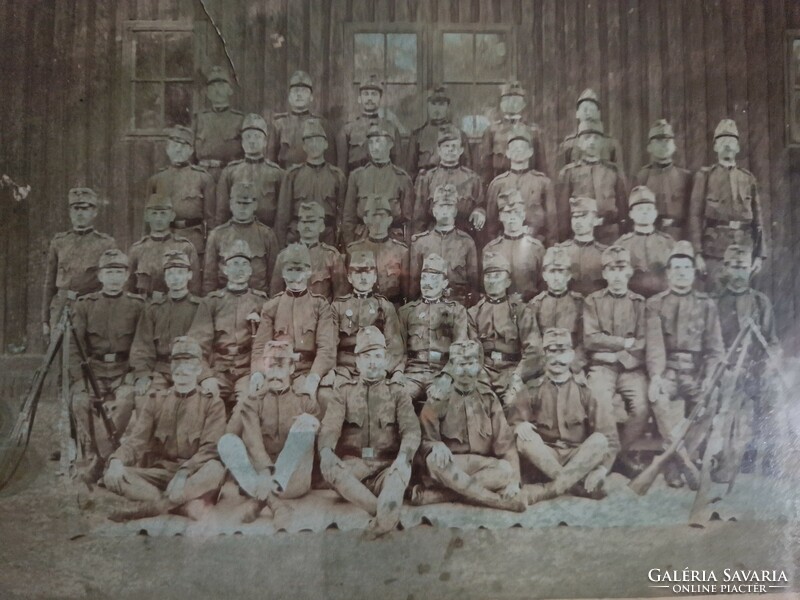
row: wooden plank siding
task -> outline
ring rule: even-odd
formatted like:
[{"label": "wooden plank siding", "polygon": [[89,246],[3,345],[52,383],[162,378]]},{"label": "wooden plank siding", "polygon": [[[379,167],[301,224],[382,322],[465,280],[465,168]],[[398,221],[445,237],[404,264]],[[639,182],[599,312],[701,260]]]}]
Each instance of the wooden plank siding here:
[{"label": "wooden plank siding", "polygon": [[[374,23],[377,32],[385,24],[416,24],[425,65],[432,65],[436,30],[441,25],[495,24],[514,27],[516,75],[529,92],[527,115],[542,128],[553,178],[557,144],[574,129],[574,103],[581,90],[590,86],[600,93],[606,129],[621,142],[629,178],[648,160],[645,140],[651,121],[665,116],[678,133],[676,161],[694,170],[714,159],[711,135],[720,118],[736,118],[742,141],[741,165],[753,171],[759,179],[771,256],[757,284],[773,297],[785,336],[797,338],[794,324],[800,314],[800,279],[792,269],[773,267],[800,262],[800,213],[792,196],[800,186],[800,161],[786,143],[785,72],[785,37],[787,29],[800,28],[800,11],[787,0],[489,0],[233,0],[75,0],[71,2],[0,0],[0,45],[7,83],[0,115],[0,171],[33,187],[25,203],[14,203],[6,192],[0,192],[0,352],[42,351],[40,324],[41,282],[48,239],[67,227],[66,191],[82,182],[95,188],[108,202],[97,223],[126,249],[141,234],[145,181],[166,162],[163,139],[128,136],[130,84],[122,67],[126,21],[162,19],[194,23],[197,50],[196,108],[206,105],[201,74],[214,64],[227,64],[222,42],[207,15],[219,26],[239,78],[233,105],[244,111],[269,115],[286,109],[287,77],[297,68],[312,74],[316,107],[337,128],[355,112],[347,87],[352,77],[345,22]],[[439,70],[427,67],[419,89],[428,89]]]}]

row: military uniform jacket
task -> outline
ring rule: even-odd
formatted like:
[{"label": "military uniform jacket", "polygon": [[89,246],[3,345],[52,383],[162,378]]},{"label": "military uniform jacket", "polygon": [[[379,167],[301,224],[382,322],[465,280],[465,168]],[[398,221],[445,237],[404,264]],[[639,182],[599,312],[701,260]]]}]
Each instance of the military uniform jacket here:
[{"label": "military uniform jacket", "polygon": [[396,304],[401,303],[408,290],[409,256],[409,250],[408,245],[388,236],[382,240],[377,240],[370,237],[350,243],[347,247],[348,258],[358,251],[371,251],[375,256],[377,268],[377,279],[376,290],[392,302]]},{"label": "military uniform jacket", "polygon": [[572,278],[570,285],[571,289],[585,296],[593,292],[604,288],[606,284],[602,274],[602,252],[608,247],[595,240],[584,242],[572,238],[558,245],[558,246],[565,249],[570,257]]},{"label": "military uniform jacket", "polygon": [[190,294],[178,299],[174,299],[166,295],[158,299],[154,299],[146,304],[138,323],[130,351],[130,364],[136,377],[148,376],[155,372],[171,374],[170,357],[172,342],[177,337],[187,335],[202,299]]},{"label": "military uniform jacket", "polygon": [[523,422],[532,423],[544,442],[551,445],[560,442],[576,448],[595,432],[603,434],[608,440],[608,450],[603,459],[603,464],[609,471],[614,462],[620,446],[615,419],[609,407],[599,404],[586,384],[578,381],[573,377],[565,383],[556,384],[545,375],[527,383],[509,407],[508,421],[512,428]]},{"label": "military uniform jacket", "polygon": [[477,174],[466,167],[460,165],[452,166],[440,165],[428,171],[421,172],[416,180],[415,193],[416,199],[413,216],[413,227],[414,233],[420,233],[436,225],[431,211],[433,195],[437,187],[441,185],[451,184],[456,188],[457,196],[457,209],[456,224],[459,229],[469,232],[473,229],[469,219],[474,210],[486,215],[485,200],[481,180]]},{"label": "military uniform jacket", "polygon": [[675,244],[675,240],[668,234],[654,229],[652,233],[646,234],[634,231],[623,235],[615,244],[626,248],[630,253],[632,266],[635,272],[629,282],[629,289],[647,298],[666,290],[668,286],[666,278],[666,265],[671,251]]},{"label": "military uniform jacket", "polygon": [[645,185],[656,195],[656,206],[659,215],[658,226],[676,240],[685,239],[685,234],[692,187],[692,173],[688,170],[671,164],[663,166],[656,163],[650,163],[642,168],[636,176],[636,185]]},{"label": "military uniform jacket", "polygon": [[[777,336],[773,307],[769,298],[764,293],[749,288],[740,294],[726,287],[717,298],[717,303],[720,319],[722,337],[726,348],[730,347],[741,329],[745,325],[748,318],[752,318],[754,322],[760,329],[765,338],[774,351],[780,350],[780,342]],[[766,358],[766,352],[754,337],[748,351],[751,364],[762,364]]]},{"label": "military uniform jacket", "polygon": [[244,116],[242,112],[228,107],[221,110],[207,109],[195,114],[194,122],[195,130],[195,156],[202,166],[203,161],[220,161],[220,166],[224,166],[233,160],[242,158],[243,154],[240,131]]},{"label": "military uniform jacket", "polygon": [[524,123],[519,115],[508,115],[494,122],[484,131],[479,150],[483,179],[487,186],[492,179],[510,168],[510,162],[506,155],[508,139],[514,128],[521,125],[528,127],[531,135],[531,143],[534,153],[532,159],[532,167],[536,170],[543,173],[547,172],[547,162],[545,154],[545,148],[541,138],[541,131],[537,125]]},{"label": "military uniform jacket", "polygon": [[[327,135],[328,140],[333,140],[327,121],[322,117],[307,111],[299,113],[291,112],[276,113],[273,117],[271,131],[268,142],[267,153],[268,158],[285,169],[305,162],[306,154],[303,145],[303,133],[305,121],[309,119],[314,119],[320,122]],[[331,142],[325,154],[326,161],[336,164],[336,150],[335,143]]]},{"label": "military uniform jacket", "polygon": [[225,409],[221,400],[203,392],[199,387],[186,396],[180,395],[173,388],[163,391],[152,391],[146,398],[131,434],[123,440],[123,444],[111,455],[110,459],[120,459],[125,466],[164,467],[176,466],[191,476],[209,461],[218,459],[217,442],[225,431]]},{"label": "military uniform jacket", "polygon": [[[440,128],[445,125],[452,125],[449,120],[429,121],[422,126],[412,131],[409,138],[406,164],[409,174],[414,177],[423,170],[429,170],[439,165],[438,138]],[[468,168],[472,168],[471,150],[468,137],[463,131],[459,130],[464,151],[460,160],[460,164]]]},{"label": "military uniform jacket", "polygon": [[203,223],[210,229],[217,224],[215,211],[216,207],[216,185],[212,176],[201,166],[185,164],[178,166],[171,165],[164,168],[150,178],[147,187],[148,194],[159,194],[169,197],[172,201],[175,214],[175,229],[180,230],[189,228],[182,226],[181,221],[198,222],[190,227],[200,230],[201,238],[204,234]]},{"label": "military uniform jacket", "polygon": [[258,220],[268,226],[274,227],[277,213],[280,190],[285,172],[276,164],[266,159],[256,160],[246,158],[230,162],[222,171],[217,186],[217,194],[216,223],[223,223],[231,218],[230,201],[230,192],[234,184],[240,182],[248,182],[253,184],[257,191],[258,197],[255,215]]},{"label": "military uniform jacket", "polygon": [[542,263],[545,252],[545,246],[537,239],[527,233],[514,237],[502,235],[489,242],[484,248],[483,255],[485,261],[486,253],[491,252],[497,253],[504,256],[511,266],[511,285],[508,290],[508,294],[519,294],[526,303],[540,292],[541,286]]},{"label": "military uniform jacket", "polygon": [[[113,379],[125,375],[129,370],[129,355],[139,319],[144,307],[144,298],[138,295],[124,292],[116,296],[108,296],[99,291],[78,298],[74,306],[73,323],[76,335],[82,342],[88,357],[88,362],[96,377]],[[80,355],[74,343],[71,347],[70,362],[70,374],[74,381],[82,376]]]},{"label": "military uniform jacket", "polygon": [[380,117],[377,113],[373,116],[359,115],[356,119],[345,124],[340,131],[336,138],[336,154],[339,168],[346,174],[370,162],[370,156],[368,151],[367,134],[370,127],[375,125],[389,132],[394,141],[390,154],[392,164],[397,162],[397,157],[400,150],[401,139],[399,130],[393,121]]},{"label": "military uniform jacket", "polygon": [[406,222],[411,221],[414,205],[414,187],[407,173],[392,163],[380,164],[370,163],[351,172],[348,180],[346,196],[343,213],[342,233],[345,244],[362,237],[365,194],[383,194],[389,198],[393,217],[392,228],[402,228]]},{"label": "military uniform jacket", "polygon": [[331,306],[332,317],[338,336],[338,346],[337,365],[346,367],[352,371],[356,368],[355,353],[356,335],[361,328],[373,325],[383,333],[386,339],[387,372],[391,373],[403,367],[405,350],[398,317],[394,305],[382,296],[370,293],[364,296],[353,293],[335,299]]},{"label": "military uniform jacket", "polygon": [[[311,257],[312,273],[308,283],[310,291],[325,298],[329,301],[336,297],[345,293],[349,286],[345,275],[343,258],[336,248],[327,244],[319,242],[309,247],[309,253]],[[285,282],[282,274],[284,263],[285,250],[282,250],[278,255],[272,274],[270,289],[270,295],[274,296],[285,290]]]},{"label": "military uniform jacket", "polygon": [[46,323],[49,319],[48,311],[52,300],[58,291],[73,292],[74,297],[100,290],[101,286],[97,278],[99,258],[106,250],[116,248],[116,242],[112,236],[96,231],[93,227],[82,231],[69,231],[56,234],[50,242],[45,270],[44,299],[42,306],[42,322]]},{"label": "military uniform jacket", "polygon": [[164,278],[163,258],[165,251],[177,251],[184,252],[191,262],[192,278],[189,284],[190,291],[195,294],[199,294],[201,289],[199,260],[196,248],[187,238],[169,232],[162,237],[157,237],[153,234],[147,235],[133,244],[128,252],[131,276],[129,286],[133,291],[149,298],[155,292],[162,294],[168,291]]},{"label": "military uniform jacket", "polygon": [[466,310],[460,303],[442,299],[430,302],[420,299],[409,303],[400,308],[398,314],[406,348],[408,359],[405,372],[429,371],[432,362],[442,366],[446,363],[451,343],[457,341],[477,338]]},{"label": "military uniform jacket", "polygon": [[519,327],[519,322],[524,305],[518,298],[507,297],[497,301],[484,295],[479,302],[467,311],[476,328],[478,338],[483,347],[485,365],[497,369],[513,368],[521,358],[522,346],[522,340]]},{"label": "military uniform jacket", "polygon": [[[629,291],[622,296],[615,296],[607,288],[590,294],[584,301],[583,320],[583,342],[590,361],[594,364],[617,367],[627,371],[643,368],[645,355],[645,300],[643,296]],[[616,353],[617,359],[612,362],[593,357],[597,353]],[[629,349],[624,347],[626,338],[635,338],[635,344]]]},{"label": "military uniform jacket", "polygon": [[479,289],[479,270],[475,243],[469,235],[457,228],[445,232],[432,230],[413,236],[411,245],[410,272],[410,286],[409,297],[418,297],[420,293],[420,279],[424,258],[433,253],[437,254],[446,260],[449,266],[448,277],[450,288],[468,293]]},{"label": "military uniform jacket", "polygon": [[573,291],[568,291],[561,295],[555,295],[545,290],[529,302],[524,308],[520,322],[520,332],[526,346],[531,345],[541,349],[542,335],[547,328],[564,328],[572,333],[573,345],[578,355],[582,346],[583,329],[582,324],[583,306],[584,300],[582,295]]},{"label": "military uniform jacket", "polygon": [[[582,155],[582,151],[577,144],[578,133],[576,132],[567,136],[558,148],[558,154],[556,160],[556,169],[560,170],[565,166],[573,162],[579,161]],[[625,173],[621,145],[617,139],[611,136],[605,136],[605,142],[600,149],[600,158],[605,161],[615,164],[621,173]]]},{"label": "military uniform jacket", "polygon": [[216,228],[210,233],[208,238],[203,273],[203,282],[202,289],[204,294],[226,286],[226,279],[221,268],[221,251],[234,241],[240,239],[246,241],[253,254],[251,261],[252,273],[250,280],[250,287],[264,291],[268,290],[278,252],[278,241],[272,229],[256,220],[249,223],[241,223],[231,220]]},{"label": "military uniform jacket", "polygon": [[736,167],[727,168],[719,163],[709,167],[703,167],[695,174],[689,211],[688,235],[695,248],[701,250],[704,256],[722,258],[727,247],[731,244],[735,243],[752,249],[754,258],[762,258],[767,256],[763,236],[762,210],[755,177],[749,171]]},{"label": "military uniform jacket", "polygon": [[558,222],[554,190],[551,180],[541,172],[529,169],[521,171],[509,170],[500,174],[492,180],[487,189],[487,221],[486,228],[490,239],[496,237],[502,233],[503,228],[499,219],[498,200],[500,193],[510,189],[519,189],[526,206],[525,224],[531,228],[531,233],[544,243],[551,246],[558,238]]},{"label": "military uniform jacket", "polygon": [[684,367],[680,370],[689,370],[686,365],[693,365],[695,371],[706,377],[710,375],[716,366],[724,357],[724,345],[717,306],[713,299],[704,293],[693,290],[686,294],[678,294],[671,290],[667,290],[648,299],[646,305],[646,363],[649,377],[662,375],[666,369]]},{"label": "military uniform jacket", "polygon": [[216,371],[249,371],[254,334],[258,326],[258,316],[267,298],[266,293],[250,288],[236,292],[225,288],[210,293],[201,300],[188,334],[201,344],[205,361],[204,367],[207,372],[211,366]]},{"label": "military uniform jacket", "polygon": [[260,324],[254,340],[251,368],[253,372],[263,370],[262,357],[266,342],[274,340],[291,342],[295,353],[300,353],[300,359],[296,364],[296,375],[309,372],[322,378],[336,363],[337,337],[330,306],[326,299],[307,291],[298,295],[286,290],[263,304]]}]

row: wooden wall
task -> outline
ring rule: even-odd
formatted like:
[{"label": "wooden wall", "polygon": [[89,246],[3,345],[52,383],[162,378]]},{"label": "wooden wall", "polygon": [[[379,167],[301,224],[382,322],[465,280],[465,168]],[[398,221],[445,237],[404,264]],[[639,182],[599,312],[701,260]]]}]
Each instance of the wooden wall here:
[{"label": "wooden wall", "polygon": [[629,174],[646,162],[645,139],[650,122],[663,116],[673,123],[678,137],[679,161],[694,169],[713,160],[710,141],[714,126],[724,116],[737,119],[743,148],[740,164],[754,172],[760,181],[770,244],[770,265],[760,277],[759,286],[773,297],[788,338],[793,336],[800,282],[793,267],[800,259],[800,213],[794,209],[793,191],[800,185],[800,171],[785,143],[785,31],[800,26],[800,5],[785,0],[204,0],[0,0],[0,57],[6,77],[0,117],[0,171],[34,188],[26,202],[16,204],[4,194],[0,199],[0,253],[0,352],[41,351],[39,315],[44,260],[49,237],[67,227],[66,190],[81,182],[98,189],[109,202],[97,224],[126,246],[140,236],[144,181],[165,162],[162,140],[125,137],[123,111],[125,90],[120,71],[124,20],[182,19],[193,21],[203,51],[202,66],[226,63],[221,42],[207,19],[210,14],[220,28],[240,81],[236,102],[241,109],[267,114],[284,109],[288,75],[300,67],[314,77],[317,108],[338,126],[353,113],[340,84],[349,74],[343,51],[343,22],[510,23],[516,27],[518,77],[529,91],[529,117],[542,126],[551,158],[560,140],[574,128],[574,101],[583,88],[594,87],[603,100],[606,128],[621,141]]}]

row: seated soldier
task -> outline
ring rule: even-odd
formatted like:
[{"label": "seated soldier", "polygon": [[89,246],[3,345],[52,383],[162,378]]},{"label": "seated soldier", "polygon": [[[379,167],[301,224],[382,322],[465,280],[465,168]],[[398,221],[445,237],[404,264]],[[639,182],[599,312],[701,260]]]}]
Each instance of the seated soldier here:
[{"label": "seated soldier", "polygon": [[113,492],[143,503],[134,509],[115,512],[109,518],[117,521],[148,517],[166,513],[184,505],[188,516],[195,518],[201,515],[207,503],[216,495],[224,477],[224,468],[218,460],[217,443],[225,429],[225,412],[223,402],[198,387],[198,379],[202,371],[202,349],[197,342],[185,335],[176,339],[171,350],[172,387],[164,391],[151,390],[137,419],[136,425],[131,433],[111,456],[103,480],[106,488]]},{"label": "seated soldier", "polygon": [[479,342],[468,340],[453,343],[450,348],[450,363],[447,369],[454,383],[442,395],[437,387],[431,390],[420,415],[423,434],[421,449],[433,485],[415,485],[412,494],[412,503],[419,505],[451,501],[465,501],[498,509],[524,512],[526,504],[520,493],[518,456],[513,441],[513,436],[496,395],[478,382],[482,367],[482,350]]},{"label": "seated soldier", "polygon": [[265,388],[262,393],[248,396],[242,403],[241,410],[232,417],[226,432],[219,441],[218,448],[221,459],[242,491],[249,497],[237,511],[244,523],[256,519],[265,505],[269,506],[274,516],[280,507],[280,500],[299,498],[311,489],[314,443],[319,426],[319,406],[309,395],[296,393],[292,388],[292,376],[295,366],[295,355],[289,342],[269,341],[265,347],[264,358]]},{"label": "seated soldier", "polygon": [[601,255],[606,246],[595,239],[594,230],[599,222],[597,214],[597,204],[594,199],[583,197],[569,198],[570,220],[573,237],[558,246],[564,248],[568,255],[570,260],[572,276],[570,289],[585,296],[604,287],[605,283],[602,276],[602,266]]},{"label": "seated soldier", "polygon": [[587,385],[576,380],[570,369],[573,360],[572,337],[567,329],[551,328],[544,332],[545,373],[542,377],[531,381],[518,394],[509,411],[509,425],[514,428],[517,449],[522,459],[537,468],[549,481],[544,484],[525,484],[523,493],[529,505],[571,492],[598,499],[605,496],[604,486],[605,478],[615,459],[619,446],[615,422],[607,406],[597,401]]},{"label": "seated soldier", "polygon": [[342,497],[362,508],[375,518],[369,523],[373,533],[379,535],[395,529],[399,521],[403,498],[411,476],[411,463],[420,442],[420,426],[409,397],[402,385],[386,379],[386,342],[382,333],[374,326],[368,326],[358,331],[355,351],[359,377],[338,387],[323,419],[318,440],[321,472],[324,478]]}]

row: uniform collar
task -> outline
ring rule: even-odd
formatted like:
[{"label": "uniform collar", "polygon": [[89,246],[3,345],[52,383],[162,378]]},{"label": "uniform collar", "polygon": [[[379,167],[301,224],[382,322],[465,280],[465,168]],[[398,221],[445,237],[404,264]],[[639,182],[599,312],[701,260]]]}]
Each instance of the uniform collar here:
[{"label": "uniform collar", "polygon": [[556,298],[562,298],[566,296],[569,292],[569,289],[567,289],[563,292],[558,294],[554,293],[548,289],[546,293],[551,297]]},{"label": "uniform collar", "polygon": [[672,166],[674,161],[670,160],[669,162],[663,162],[665,163],[658,162],[654,162],[653,165],[657,168],[662,169],[666,169]]},{"label": "uniform collar", "polygon": [[446,165],[440,162],[438,166],[442,169],[452,171],[456,170],[460,167],[460,163],[458,162],[452,165]]},{"label": "uniform collar", "polygon": [[354,297],[358,299],[367,299],[373,297],[374,294],[372,290],[368,291],[369,292],[361,293],[359,292],[354,289],[353,292]]},{"label": "uniform collar", "polygon": [[177,391],[177,389],[173,389],[175,396],[181,399],[187,399],[192,397],[196,395],[197,393],[197,388],[193,388],[192,390],[186,393],[182,393]]},{"label": "uniform collar", "polygon": [[169,295],[169,292],[167,292],[166,297],[173,302],[180,302],[186,300],[190,295],[190,293],[187,289],[184,294],[179,297],[174,297]]},{"label": "uniform collar", "polygon": [[318,241],[311,244],[307,244],[301,241],[300,243],[303,243],[309,250],[319,246],[320,242]]},{"label": "uniform collar", "polygon": [[584,247],[589,247],[595,245],[596,241],[594,238],[590,240],[585,241],[581,241],[574,238],[572,238],[572,240],[577,246]]},{"label": "uniform collar", "polygon": [[89,227],[81,229],[72,228],[72,232],[75,234],[81,236],[86,235],[93,232],[94,231],[94,227],[93,226],[89,226]]},{"label": "uniform collar", "polygon": [[647,232],[640,231],[635,229],[634,230],[635,235],[642,236],[648,236],[653,234],[657,231],[654,227],[651,231]]},{"label": "uniform collar", "polygon": [[285,292],[288,296],[295,298],[299,298],[305,296],[308,292],[308,288],[306,288],[306,289],[299,292],[291,291],[293,290],[286,289]]},{"label": "uniform collar", "polygon": [[292,109],[291,111],[290,111],[293,116],[299,116],[297,117],[308,116],[310,113],[310,109],[305,109],[298,111]]},{"label": "uniform collar", "polygon": [[446,117],[442,119],[433,119],[429,120],[429,124],[435,127],[439,127],[441,126],[449,123],[449,121]]},{"label": "uniform collar", "polygon": [[175,168],[180,169],[188,167],[191,163],[188,161],[181,161],[183,162],[172,163],[171,166]]},{"label": "uniform collar", "polygon": [[390,165],[391,164],[391,160],[389,160],[385,162],[379,162],[372,160],[369,162],[374,166],[378,168],[384,168]]},{"label": "uniform collar", "polygon": [[222,106],[212,106],[212,111],[215,113],[220,113],[228,111],[230,107],[230,105],[226,105]]},{"label": "uniform collar", "polygon": [[256,157],[251,157],[245,156],[244,160],[245,160],[246,163],[251,164],[259,164],[265,162],[265,158],[262,154],[262,156]]},{"label": "uniform collar", "polygon": [[594,158],[589,158],[584,156],[580,158],[580,163],[584,165],[593,166],[597,165],[601,163],[601,159],[600,157]]},{"label": "uniform collar", "polygon": [[386,242],[389,238],[389,237],[388,233],[385,237],[379,238],[375,238],[371,236],[368,236],[369,241],[376,243],[382,243]]},{"label": "uniform collar", "polygon": [[115,294],[109,294],[105,292],[102,292],[103,297],[107,298],[112,299],[120,298],[123,294],[125,292],[121,291],[119,293]]},{"label": "uniform collar", "polygon": [[432,232],[437,234],[442,237],[445,237],[451,234],[457,229],[454,225],[451,229],[444,231],[434,228]]},{"label": "uniform collar", "polygon": [[159,234],[151,233],[150,238],[156,241],[163,241],[169,239],[171,239],[172,235],[172,233],[168,230]]},{"label": "uniform collar", "polygon": [[526,167],[519,169],[511,168],[510,171],[511,172],[515,174],[520,175],[525,174],[531,171],[531,167]]},{"label": "uniform collar", "polygon": [[492,304],[502,304],[507,302],[508,298],[508,296],[504,296],[501,298],[493,298],[487,295],[485,297],[486,302]]},{"label": "uniform collar", "polygon": [[748,294],[752,288],[748,287],[741,290],[735,290],[728,286],[725,287],[725,292],[731,295],[736,296],[742,296]]},{"label": "uniform collar", "polygon": [[517,124],[521,122],[522,118],[520,114],[504,114],[503,117],[503,121],[507,123]]},{"label": "uniform collar", "polygon": [[423,297],[421,299],[422,302],[426,304],[436,304],[440,303],[443,299],[443,296],[439,296],[439,297],[434,299],[430,299]]},{"label": "uniform collar", "polygon": [[360,117],[371,121],[375,121],[379,119],[380,117],[379,112],[377,111],[373,113],[367,113],[362,111]]},{"label": "uniform collar", "polygon": [[249,291],[249,288],[250,287],[246,286],[240,289],[231,289],[230,287],[226,287],[226,290],[231,294],[235,296],[239,296],[243,295]]},{"label": "uniform collar", "polygon": [[518,240],[523,238],[525,234],[525,232],[524,231],[514,236],[503,233],[503,237],[504,239],[513,240]]},{"label": "uniform collar", "polygon": [[674,295],[680,297],[685,297],[690,295],[693,294],[694,290],[695,289],[691,288],[688,291],[684,292],[679,292],[671,288],[669,288],[669,292]]},{"label": "uniform collar", "polygon": [[312,163],[308,161],[305,163],[307,166],[312,168],[318,170],[325,166],[327,164],[324,158],[321,162],[317,163]]}]

